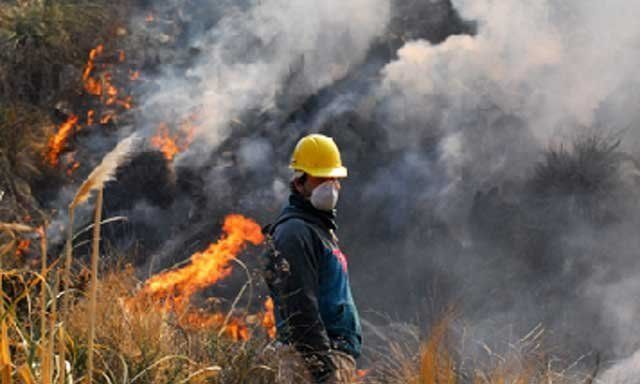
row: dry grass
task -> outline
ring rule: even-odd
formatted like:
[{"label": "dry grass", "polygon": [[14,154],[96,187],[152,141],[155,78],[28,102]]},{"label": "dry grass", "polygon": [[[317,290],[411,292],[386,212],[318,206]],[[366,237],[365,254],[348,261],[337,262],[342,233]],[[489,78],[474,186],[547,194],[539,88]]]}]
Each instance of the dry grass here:
[{"label": "dry grass", "polygon": [[[132,268],[127,267],[120,271],[108,273],[98,283],[97,287],[100,292],[95,303],[95,367],[96,381],[116,383],[205,383],[300,383],[301,371],[291,353],[285,350],[275,350],[260,328],[252,329],[254,337],[247,341],[235,341],[225,336],[219,336],[216,328],[186,328],[172,315],[157,310],[157,303],[149,301],[136,301],[135,307],[128,306],[127,301],[135,292],[140,283],[134,276]],[[78,383],[87,379],[89,346],[88,342],[90,301],[82,295],[73,300],[65,324],[59,321],[55,309],[56,287],[46,284],[47,300],[45,304],[47,323],[45,334],[40,334],[40,293],[38,287],[42,281],[40,275],[25,271],[4,272],[4,279],[16,294],[2,307],[6,314],[0,322],[0,383],[4,384],[19,378],[26,382],[59,382],[61,366],[67,365],[67,379]],[[66,361],[62,363],[51,345],[61,336],[65,342]]]},{"label": "dry grass", "polygon": [[93,170],[78,189],[70,205],[70,209],[74,209],[79,205],[87,201],[90,195],[91,191],[103,189],[105,184],[114,178],[117,169],[129,159],[136,147],[138,139],[135,135],[133,135],[121,141],[120,141],[116,147],[104,157],[100,164]]},{"label": "dry grass", "polygon": [[73,81],[61,82],[60,78],[63,68],[70,64],[80,67],[85,53],[95,44],[95,39],[110,36],[109,30],[119,21],[117,6],[122,6],[126,2],[86,1],[75,1],[63,0],[53,1],[31,0],[0,2],[0,91],[0,100],[17,100],[43,106],[59,95],[74,87]]},{"label": "dry grass", "polygon": [[[253,336],[245,341],[238,341],[226,336],[219,336],[219,325],[208,328],[186,327],[176,314],[160,311],[152,298],[130,301],[141,288],[132,267],[125,266],[104,274],[97,284],[98,295],[95,304],[95,378],[97,382],[130,384],[137,383],[269,383],[291,384],[306,382],[305,372],[295,353],[288,349],[275,347],[258,324],[251,329]],[[5,287],[14,294],[6,297],[2,309],[6,316],[0,317],[0,384],[18,380],[28,383],[61,382],[61,366],[67,365],[67,383],[83,382],[87,379],[89,346],[88,342],[90,302],[85,294],[76,295],[70,306],[64,323],[59,320],[62,316],[56,314],[56,273],[50,273],[50,284],[45,284],[47,301],[41,304],[39,287],[43,280],[39,274],[26,271],[5,271],[4,276]],[[451,333],[454,318],[447,316],[430,330],[428,337],[422,339],[415,334],[415,344],[404,338],[392,339],[380,352],[380,358],[369,367],[369,373],[362,382],[372,384],[450,384],[463,383],[486,384],[550,384],[589,383],[589,376],[572,375],[553,368],[541,346],[542,327],[537,328],[510,347],[509,352],[501,355],[485,346],[483,356],[462,356]],[[53,350],[52,344],[61,337],[67,350],[65,362],[59,360],[60,355]],[[40,334],[40,307],[45,304],[47,323],[45,334]]]},{"label": "dry grass", "polygon": [[597,372],[583,373],[565,368],[557,369],[552,363],[553,359],[545,355],[542,348],[542,337],[545,331],[540,325],[515,343],[508,343],[509,349],[502,355],[490,349],[486,344],[480,343],[482,347],[479,351],[463,354],[457,346],[472,340],[453,340],[452,333],[455,318],[448,312],[443,318],[430,329],[427,337],[423,339],[411,328],[401,327],[397,341],[393,339],[378,352],[379,356],[370,369],[364,382],[370,384],[451,384],[462,383],[485,384],[567,384],[590,383]]}]

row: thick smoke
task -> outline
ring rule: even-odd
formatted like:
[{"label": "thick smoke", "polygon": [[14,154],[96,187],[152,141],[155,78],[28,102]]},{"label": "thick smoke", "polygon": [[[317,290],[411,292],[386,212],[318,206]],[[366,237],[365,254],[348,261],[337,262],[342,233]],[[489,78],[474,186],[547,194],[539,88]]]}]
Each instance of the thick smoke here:
[{"label": "thick smoke", "polygon": [[[335,137],[351,174],[342,188],[339,207],[340,243],[349,257],[355,299],[369,324],[379,311],[399,320],[416,320],[425,326],[451,304],[456,304],[476,339],[504,341],[507,326],[517,338],[541,322],[567,355],[592,352],[620,358],[640,348],[638,287],[640,207],[634,197],[640,185],[639,171],[634,156],[639,153],[637,124],[640,120],[636,48],[640,42],[639,5],[618,0],[522,1],[432,1],[374,0],[197,2],[185,1],[156,2],[153,9],[161,20],[147,26],[143,21],[147,9],[132,18],[132,35],[152,36],[155,63],[144,70],[149,83],[141,88],[134,124],[122,131],[135,129],[151,135],[161,121],[176,121],[197,114],[196,141],[168,167],[157,152],[142,153],[119,177],[122,183],[112,185],[105,202],[110,216],[121,214],[131,217],[128,226],[111,229],[112,237],[124,244],[143,242],[136,262],[144,276],[182,260],[214,239],[225,213],[240,212],[266,223],[274,219],[287,198],[288,158],[295,142],[306,133],[319,131]],[[153,187],[136,189],[137,183]]]},{"label": "thick smoke", "polygon": [[[622,130],[622,149],[636,154],[637,116],[638,59],[632,49],[640,43],[640,30],[634,22],[640,6],[626,2],[571,1],[567,2],[539,1],[524,3],[517,1],[453,1],[461,16],[479,22],[476,36],[453,36],[437,46],[425,40],[410,41],[398,50],[398,58],[384,67],[375,97],[379,102],[379,116],[388,134],[390,147],[404,151],[401,170],[387,173],[367,188],[396,196],[400,208],[409,198],[416,209],[423,200],[434,210],[422,212],[441,219],[463,248],[441,256],[424,240],[406,249],[410,235],[405,232],[402,251],[416,253],[415,258],[403,256],[403,261],[441,270],[430,276],[447,279],[466,302],[480,306],[472,316],[475,325],[542,324],[549,325],[556,339],[581,348],[627,354],[639,347],[635,320],[638,316],[637,281],[640,270],[635,256],[638,204],[629,196],[637,191],[636,165],[621,160],[607,169],[600,179],[589,174],[576,176],[595,182],[614,179],[603,194],[587,186],[582,190],[538,188],[534,163],[546,161],[541,155],[546,146],[569,142],[594,134],[603,137]],[[576,168],[606,167],[605,163],[589,162],[588,145],[583,141],[574,150]],[[607,219],[598,219],[584,212],[591,203],[605,207]],[[550,215],[539,210],[564,207],[574,202],[575,206]],[[604,332],[600,337],[588,333],[595,327]],[[431,258],[432,262],[416,262],[420,257]],[[406,180],[406,173],[417,174]]]},{"label": "thick smoke", "polygon": [[[170,73],[157,80],[160,86],[142,107],[144,112],[157,118],[171,119],[173,114],[187,115],[193,110],[201,110],[200,124],[196,133],[198,140],[206,142],[206,146],[194,147],[206,151],[212,151],[228,137],[232,129],[231,121],[241,121],[248,111],[255,110],[264,113],[278,108],[293,109],[295,105],[276,105],[277,101],[290,100],[294,103],[305,98],[346,75],[355,66],[360,64],[374,39],[382,35],[389,17],[390,7],[388,0],[376,0],[326,1],[322,2],[269,0],[256,2],[244,7],[229,6],[213,28],[202,34],[191,37],[189,43],[201,53],[190,68],[177,78]],[[185,161],[202,161],[202,152],[185,154]]]}]

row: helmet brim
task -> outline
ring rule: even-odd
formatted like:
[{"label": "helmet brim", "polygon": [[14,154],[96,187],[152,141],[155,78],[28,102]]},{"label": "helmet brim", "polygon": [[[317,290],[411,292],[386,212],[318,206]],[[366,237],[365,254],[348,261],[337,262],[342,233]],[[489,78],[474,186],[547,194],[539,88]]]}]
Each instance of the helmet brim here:
[{"label": "helmet brim", "polygon": [[319,168],[315,168],[291,167],[290,168],[295,170],[304,172],[310,175],[315,177],[332,178],[345,178],[349,175],[346,167]]}]

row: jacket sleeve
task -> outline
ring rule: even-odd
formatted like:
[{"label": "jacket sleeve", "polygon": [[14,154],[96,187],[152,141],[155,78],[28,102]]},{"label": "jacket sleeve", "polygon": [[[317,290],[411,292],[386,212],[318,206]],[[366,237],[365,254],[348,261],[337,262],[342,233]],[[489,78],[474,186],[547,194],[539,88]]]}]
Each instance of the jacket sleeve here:
[{"label": "jacket sleeve", "polygon": [[300,220],[292,219],[283,223],[276,228],[274,239],[275,247],[289,263],[290,273],[283,285],[280,294],[280,300],[283,319],[287,327],[287,340],[303,353],[321,353],[329,351],[330,347],[329,339],[319,311],[319,306],[316,294],[318,286],[319,253],[311,230]]}]

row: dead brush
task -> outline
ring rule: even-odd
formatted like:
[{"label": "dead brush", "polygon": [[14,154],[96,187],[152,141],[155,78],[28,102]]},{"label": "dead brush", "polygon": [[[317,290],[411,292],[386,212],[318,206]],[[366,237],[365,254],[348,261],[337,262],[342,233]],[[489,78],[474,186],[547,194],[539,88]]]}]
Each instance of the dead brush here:
[{"label": "dead brush", "polygon": [[[123,140],[110,152],[106,155],[101,162],[88,176],[77,191],[69,207],[69,223],[65,253],[64,284],[64,291],[68,293],[70,285],[70,271],[72,262],[74,213],[76,207],[88,200],[93,189],[98,191],[96,200],[94,217],[91,262],[91,280],[89,300],[90,304],[89,312],[90,326],[88,330],[89,336],[88,359],[88,369],[89,383],[93,379],[93,345],[95,333],[97,289],[97,281],[99,250],[100,233],[102,217],[103,191],[105,184],[114,178],[117,168],[127,161],[135,148],[138,138],[134,135]],[[64,361],[65,351],[64,343],[60,342],[58,348],[59,354]],[[63,303],[63,310],[69,309],[69,295],[65,295]]]},{"label": "dead brush", "polygon": [[596,372],[582,373],[573,371],[570,366],[560,370],[552,365],[553,359],[546,357],[541,348],[544,329],[539,325],[515,343],[510,344],[507,352],[503,355],[497,353],[484,343],[478,343],[483,355],[470,359],[451,342],[451,331],[454,319],[448,314],[431,328],[428,339],[422,340],[414,328],[404,326],[401,332],[404,336],[397,338],[402,341],[389,340],[387,345],[375,353],[377,355],[364,381],[369,384],[451,384],[462,383],[485,384],[578,384],[591,383]]},{"label": "dead brush", "polygon": [[[129,307],[126,300],[135,290],[137,282],[130,267],[123,271],[111,272],[98,282],[97,288],[101,293],[97,299],[95,309],[96,318],[95,350],[97,357],[95,368],[99,376],[107,377],[114,382],[129,383],[135,378],[135,382],[146,383],[163,382],[167,369],[171,370],[181,365],[185,365],[172,374],[179,378],[185,378],[188,374],[188,369],[195,364],[182,354],[183,346],[179,332],[168,325],[162,313],[156,310],[153,303],[136,301],[135,307]],[[86,367],[87,346],[85,342],[91,325],[87,315],[90,310],[90,301],[83,300],[71,307],[69,315],[69,331],[74,345],[83,345],[83,350],[79,351],[77,365]]]},{"label": "dead brush", "polygon": [[[187,328],[182,326],[174,314],[158,310],[157,303],[150,298],[131,300],[139,284],[131,267],[106,273],[97,285],[101,293],[98,297],[96,308],[96,341],[95,348],[96,358],[95,373],[105,381],[117,383],[194,383],[301,384],[306,383],[305,370],[296,353],[286,348],[275,348],[258,323],[251,331],[252,335],[248,340],[236,341],[227,335],[219,332],[218,325],[200,328]],[[69,335],[77,349],[70,354],[74,363],[75,378],[81,372],[86,372],[86,336],[90,325],[86,315],[89,310],[89,301],[81,300],[72,307],[69,317]]]},{"label": "dead brush", "polygon": [[[34,272],[21,270],[3,270],[1,274],[5,290],[11,290],[12,295],[3,295],[0,323],[0,382],[4,384],[13,382],[14,376],[20,377],[24,383],[52,383],[54,379],[53,365],[55,357],[52,348],[53,335],[57,332],[58,325],[55,320],[56,304],[57,297],[55,288],[48,284],[42,275]],[[44,303],[39,301],[42,297],[42,289],[44,289],[44,295],[48,300]],[[38,310],[38,306],[43,306],[43,310]]]}]

